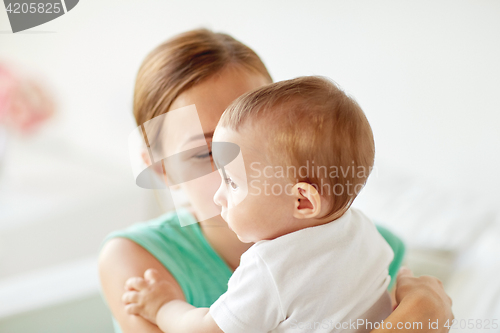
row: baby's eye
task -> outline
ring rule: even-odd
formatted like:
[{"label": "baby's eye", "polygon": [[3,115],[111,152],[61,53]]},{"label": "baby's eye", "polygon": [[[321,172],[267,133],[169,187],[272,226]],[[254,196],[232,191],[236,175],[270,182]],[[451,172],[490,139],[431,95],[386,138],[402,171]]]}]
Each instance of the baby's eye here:
[{"label": "baby's eye", "polygon": [[233,190],[236,190],[238,187],[238,185],[232,181],[233,180],[229,177],[227,178],[225,178],[225,180],[226,184],[230,185]]}]

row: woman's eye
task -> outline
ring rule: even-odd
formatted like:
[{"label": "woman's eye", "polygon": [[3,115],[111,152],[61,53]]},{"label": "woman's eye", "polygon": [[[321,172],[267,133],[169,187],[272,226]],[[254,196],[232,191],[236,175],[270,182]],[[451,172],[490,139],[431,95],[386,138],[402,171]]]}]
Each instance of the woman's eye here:
[{"label": "woman's eye", "polygon": [[194,158],[199,159],[203,159],[208,158],[212,156],[212,152],[211,151],[205,154],[195,155]]}]

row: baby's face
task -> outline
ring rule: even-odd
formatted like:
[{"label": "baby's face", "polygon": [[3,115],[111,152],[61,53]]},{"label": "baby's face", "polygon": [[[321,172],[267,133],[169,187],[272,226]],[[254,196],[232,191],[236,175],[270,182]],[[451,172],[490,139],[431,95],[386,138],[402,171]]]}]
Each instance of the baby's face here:
[{"label": "baby's face", "polygon": [[[240,155],[224,167],[219,169],[222,179],[220,186],[214,196],[214,202],[223,208],[221,215],[242,242],[255,242],[266,239],[273,239],[282,235],[289,226],[292,215],[294,200],[285,193],[285,186],[289,183],[283,179],[276,178],[264,170],[268,164],[265,157],[266,152],[265,139],[255,126],[245,125],[237,132],[223,127],[217,127],[212,142],[229,142],[240,146]],[[213,158],[217,161],[217,152]]]}]

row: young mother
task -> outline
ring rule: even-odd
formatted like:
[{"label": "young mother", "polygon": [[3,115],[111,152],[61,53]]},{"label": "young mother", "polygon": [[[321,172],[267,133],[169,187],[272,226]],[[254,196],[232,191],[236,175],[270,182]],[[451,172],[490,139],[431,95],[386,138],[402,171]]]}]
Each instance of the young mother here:
[{"label": "young mother", "polygon": [[[240,242],[219,215],[202,222],[180,227],[176,212],[170,212],[148,222],[134,225],[124,230],[112,233],[105,240],[99,260],[99,268],[103,293],[113,314],[116,332],[133,333],[160,333],[158,327],[137,316],[126,314],[121,300],[126,280],[133,276],[142,276],[148,268],[155,268],[164,279],[168,280],[179,297],[197,307],[209,307],[227,288],[228,279],[239,264],[240,256],[252,245]],[[133,111],[138,126],[168,111],[195,104],[197,109],[207,145],[211,142],[211,136],[223,112],[232,101],[246,92],[273,82],[261,59],[251,49],[228,35],[200,29],[181,34],[159,46],[147,56],[139,70],[135,86]],[[451,301],[444,292],[439,280],[431,277],[412,278],[411,272],[406,271],[399,274],[396,290],[396,300],[399,305],[387,320],[397,327],[398,322],[423,322],[423,327],[418,332],[427,332],[428,319],[439,319],[441,323],[452,317]],[[179,185],[189,197],[190,209],[182,209],[178,211],[182,218],[194,221],[203,216],[214,216],[218,209],[213,202],[213,196],[221,181],[216,171],[211,185],[204,188],[193,188],[185,184]],[[386,229],[378,229],[394,249],[395,258],[389,269],[393,280],[401,262],[402,252],[398,242]],[[210,155],[196,157],[210,161]],[[176,142],[170,142],[170,148],[174,148]],[[372,332],[386,332],[383,328]]]}]

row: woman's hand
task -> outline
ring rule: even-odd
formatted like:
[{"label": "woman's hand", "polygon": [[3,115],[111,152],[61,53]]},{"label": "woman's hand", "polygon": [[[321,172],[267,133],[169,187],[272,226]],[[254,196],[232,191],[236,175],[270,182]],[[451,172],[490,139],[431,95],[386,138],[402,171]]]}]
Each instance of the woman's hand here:
[{"label": "woman's hand", "polygon": [[140,277],[133,277],[128,279],[125,284],[125,289],[129,290],[122,295],[122,300],[125,304],[125,311],[129,314],[140,316],[154,324],[156,324],[156,317],[159,310],[163,305],[173,300],[183,300],[183,294],[178,294],[168,281],[161,279],[157,271],[153,269],[148,269],[144,274],[144,278]]},{"label": "woman's hand", "polygon": [[[444,333],[450,330],[443,326],[448,322],[449,326],[454,318],[453,314],[451,310],[452,302],[450,298],[445,292],[440,280],[434,277],[428,276],[414,277],[412,273],[409,269],[403,267],[398,274],[395,294],[397,306],[390,316],[384,320],[385,325],[381,328],[372,330],[371,333],[407,332],[424,333],[428,332],[437,333]],[[429,327],[429,323],[435,323],[439,323],[437,327]]]},{"label": "woman's hand", "polygon": [[412,271],[405,267],[402,267],[397,276],[396,301],[398,305],[407,297],[421,300],[421,304],[427,309],[438,315],[439,322],[444,324],[448,320],[451,322],[454,318],[451,308],[452,306],[452,300],[445,292],[442,284],[440,280],[431,276],[426,276],[414,277]]}]

